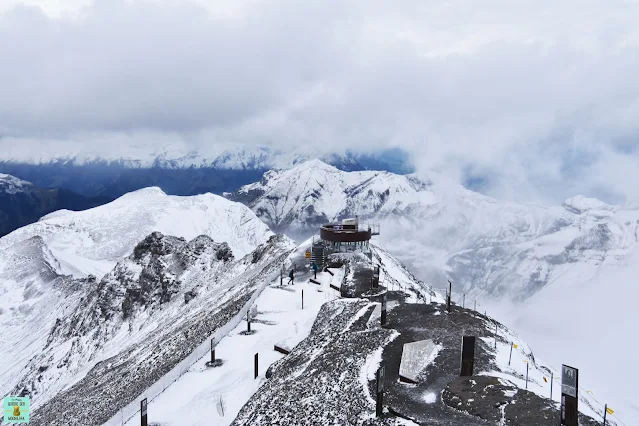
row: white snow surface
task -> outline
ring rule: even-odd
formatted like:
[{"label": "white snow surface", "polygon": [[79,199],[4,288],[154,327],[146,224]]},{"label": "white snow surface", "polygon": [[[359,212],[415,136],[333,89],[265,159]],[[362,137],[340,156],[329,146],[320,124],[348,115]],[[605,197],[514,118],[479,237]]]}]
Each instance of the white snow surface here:
[{"label": "white snow surface", "polygon": [[6,250],[0,250],[0,342],[0,357],[3,361],[0,371],[0,395],[7,394],[29,359],[43,347],[55,318],[69,315],[79,298],[79,292],[72,288],[70,281],[54,272],[60,267],[40,237],[33,237]]},{"label": "white snow surface", "polygon": [[[191,426],[230,425],[242,407],[265,380],[264,373],[271,364],[285,355],[274,350],[274,345],[283,341],[291,348],[303,340],[309,333],[322,304],[338,297],[335,293],[320,290],[317,285],[306,280],[280,289],[278,279],[263,291],[256,301],[258,315],[250,327],[257,332],[252,335],[239,334],[246,330],[246,321],[239,325],[216,345],[216,358],[224,359],[224,364],[216,368],[208,368],[204,365],[210,358],[204,357],[191,367],[188,372],[148,404],[149,419],[165,426],[187,425]],[[318,280],[326,286],[341,279],[336,272],[334,276],[324,272],[318,272]],[[259,354],[259,377],[254,379],[253,364],[255,352]],[[134,417],[124,424],[130,426],[139,425],[139,417]],[[224,402],[225,409],[223,416],[217,409],[220,399]],[[304,306],[302,310],[302,290],[304,294]],[[340,269],[331,269],[334,273]]]},{"label": "white snow surface", "polygon": [[435,393],[429,392],[423,396],[423,401],[427,404],[434,404],[437,400],[437,396]]},{"label": "white snow surface", "polygon": [[39,221],[16,230],[0,239],[0,250],[4,250],[15,244],[39,235],[60,264],[58,272],[81,277],[90,274],[100,278],[114,267],[116,263],[130,254],[137,243],[154,231],[190,240],[200,235],[208,235],[218,242],[227,242],[237,259],[243,256],[268,239],[273,233],[245,206],[212,194],[193,196],[169,196],[156,186],[126,194],[110,203],[88,210],[76,212],[66,210],[55,212],[44,217]]}]

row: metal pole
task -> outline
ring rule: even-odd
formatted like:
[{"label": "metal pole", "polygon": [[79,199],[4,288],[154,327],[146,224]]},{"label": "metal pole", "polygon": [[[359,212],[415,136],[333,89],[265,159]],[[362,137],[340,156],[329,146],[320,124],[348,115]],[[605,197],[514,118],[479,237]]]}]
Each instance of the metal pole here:
[{"label": "metal pole", "polygon": [[303,311],[304,305],[304,292],[302,288],[301,293],[301,305]]},{"label": "metal pole", "polygon": [[474,311],[476,312],[477,303],[475,299],[474,306]]},{"label": "metal pole", "polygon": [[526,363],[527,367],[526,376],[526,388],[527,390],[528,381],[529,363]]},{"label": "metal pole", "polygon": [[603,419],[603,426],[607,425],[606,424],[607,407],[607,404],[605,404]]},{"label": "metal pole", "polygon": [[508,365],[510,366],[511,364],[512,352],[513,348],[513,344],[511,341],[511,347],[510,352],[509,361]]},{"label": "metal pole", "polygon": [[247,332],[250,332],[251,330],[251,325],[249,316],[249,312],[247,312]]},{"label": "metal pole", "polygon": [[254,378],[255,380],[258,376],[258,354],[257,352],[254,356]]},{"label": "metal pole", "polygon": [[211,339],[211,362],[212,364],[215,360],[215,354],[214,339]]},{"label": "metal pole", "polygon": [[463,297],[462,308],[465,308],[465,294],[464,292]]},{"label": "metal pole", "polygon": [[497,323],[495,323],[495,350],[497,346],[497,331],[498,333]]},{"label": "metal pole", "polygon": [[553,373],[551,370],[551,374],[550,391],[550,399],[552,400],[553,383]]}]

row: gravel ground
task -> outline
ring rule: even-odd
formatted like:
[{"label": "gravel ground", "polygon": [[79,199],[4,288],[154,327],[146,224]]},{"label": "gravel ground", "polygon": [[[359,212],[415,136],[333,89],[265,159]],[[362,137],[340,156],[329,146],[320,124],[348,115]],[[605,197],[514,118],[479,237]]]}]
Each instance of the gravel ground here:
[{"label": "gravel ground", "polygon": [[[361,298],[370,291],[371,266],[360,259],[346,259],[347,278],[342,285],[342,296],[351,296],[324,305],[308,338],[301,343],[287,356],[273,365],[266,376],[270,378],[242,409],[233,425],[269,424],[286,425],[364,425],[395,424],[399,416],[421,425],[470,426],[488,425],[518,425],[535,426],[557,424],[559,412],[548,400],[489,376],[460,377],[461,340],[464,335],[477,336],[474,372],[496,370],[493,348],[478,337],[493,337],[493,320],[471,310],[455,306],[447,313],[443,304],[408,303],[406,294],[399,292],[387,292],[389,310],[387,323],[383,328],[375,321],[366,326],[379,297]],[[442,347],[435,359],[418,375],[418,385],[399,382],[399,368],[404,344],[429,338]],[[385,414],[380,418],[374,418],[375,381],[369,374],[369,380],[363,379],[361,372],[371,370],[366,361],[382,345],[381,361],[385,367]],[[582,415],[580,424],[589,426],[598,424],[592,419]]]}]

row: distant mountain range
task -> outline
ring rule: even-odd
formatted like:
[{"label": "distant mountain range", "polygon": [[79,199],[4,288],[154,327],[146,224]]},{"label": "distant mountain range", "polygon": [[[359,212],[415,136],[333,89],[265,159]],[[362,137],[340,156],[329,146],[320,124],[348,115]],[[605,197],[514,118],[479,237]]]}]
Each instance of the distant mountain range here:
[{"label": "distant mountain range", "polygon": [[391,251],[416,268],[428,281],[446,283],[447,277],[455,280],[458,291],[476,298],[525,300],[561,276],[565,278],[576,272],[592,276],[597,266],[615,262],[631,249],[638,246],[639,210],[608,205],[598,200],[579,196],[568,199],[562,206],[548,206],[521,204],[499,201],[469,190],[434,172],[424,179],[413,175],[399,175],[383,171],[344,172],[319,160],[311,160],[288,170],[268,171],[261,180],[225,195],[250,207],[272,230],[302,239],[316,233],[321,224],[357,215],[365,222],[382,222],[380,239],[387,242]]},{"label": "distant mountain range", "polygon": [[342,153],[325,153],[312,149],[300,148],[286,152],[266,147],[238,147],[209,155],[193,152],[171,155],[165,152],[142,156],[119,156],[115,154],[100,156],[96,154],[52,154],[36,156],[30,151],[19,155],[8,153],[0,154],[0,171],[34,183],[43,188],[64,188],[86,196],[105,196],[116,198],[129,192],[147,187],[156,186],[171,195],[194,195],[210,192],[216,194],[233,191],[244,185],[258,181],[267,170],[289,168],[313,158],[319,158],[343,171],[368,170],[385,170],[400,174],[411,173],[413,169],[407,153],[398,149],[388,149],[375,154],[346,151]]},{"label": "distant mountain range", "polygon": [[41,188],[31,183],[6,174],[0,174],[0,237],[23,226],[37,221],[41,217],[56,210],[84,210],[110,202],[112,198],[105,196],[87,197],[66,189],[54,188]]},{"label": "distant mountain range", "polygon": [[[279,284],[280,269],[297,268],[299,280],[309,264],[303,255],[311,240],[295,245],[287,237],[274,235],[269,228],[300,234],[317,232],[318,223],[358,214],[364,222],[381,222],[381,235],[374,238],[372,259],[383,268],[381,283],[395,283],[407,276],[411,288],[442,287],[448,277],[454,282],[454,302],[463,304],[460,293],[466,292],[466,307],[474,297],[490,298],[505,305],[515,301],[516,313],[505,318],[544,335],[535,350],[545,355],[559,352],[559,360],[551,359],[555,369],[565,362],[584,370],[595,391],[606,390],[601,401],[615,400],[615,409],[631,423],[633,418],[632,387],[637,378],[625,371],[632,359],[632,351],[616,350],[634,330],[634,272],[637,266],[639,210],[614,206],[580,196],[551,207],[500,202],[468,190],[435,173],[422,177],[375,171],[345,172],[315,159],[286,170],[269,171],[261,180],[223,197],[211,194],[187,197],[171,196],[156,187],[133,192],[105,205],[78,213],[61,209],[0,239],[0,340],[13,343],[1,346],[0,393],[32,395],[35,425],[94,424],[115,416],[118,423],[128,418],[120,410],[131,402],[136,408],[152,383],[170,387],[174,380],[161,380],[196,348],[207,350],[212,333],[222,336],[239,325],[249,304],[266,286]],[[353,376],[348,388],[361,392],[375,370],[359,368],[382,359],[376,341],[360,354],[369,321],[360,308],[336,318],[331,312],[345,311],[344,301],[333,301],[331,310],[312,328],[310,338],[284,369],[271,369],[275,376],[242,411],[239,420],[265,414],[279,416],[266,401],[287,401],[273,384],[293,376],[302,390],[323,372],[311,370],[325,364],[335,367],[334,359],[350,360],[350,347],[362,359],[356,375],[349,360],[341,371]],[[523,384],[521,353],[531,362],[534,388],[546,395],[546,372],[523,341],[508,331],[491,357],[499,367],[492,374]],[[441,324],[452,324],[440,306],[425,313],[413,299],[406,305],[389,304],[391,318],[399,312],[420,314],[420,322],[437,315]],[[493,321],[488,319],[488,328],[476,330],[483,353],[493,352]],[[266,327],[288,324],[291,333],[297,334],[297,315],[308,315],[308,309],[294,309],[296,316],[262,324]],[[398,254],[418,267],[420,280],[405,271],[390,253]],[[274,304],[298,299],[297,293],[271,288]],[[353,333],[345,349],[328,343],[342,332]],[[581,406],[593,411],[593,398],[581,389]],[[509,342],[523,344],[508,366]],[[18,192],[26,183],[11,179],[6,192]],[[299,424],[309,412],[303,409],[287,424]],[[295,364],[312,367],[303,377],[296,374]],[[347,282],[360,275],[355,269],[342,272]],[[454,359],[458,363],[459,353],[448,351],[439,361]],[[241,346],[249,364],[257,351]],[[193,380],[201,381],[207,370],[195,368]],[[433,395],[436,409],[445,397],[437,389]],[[248,390],[243,405],[256,392],[258,381]],[[455,325],[455,334],[469,331],[466,323]],[[448,343],[449,350],[460,351],[457,337]],[[76,407],[73,423],[69,423],[68,406]],[[458,318],[478,319],[472,312],[459,313]],[[331,398],[342,401],[343,393],[331,392]],[[423,392],[413,395],[423,408]],[[188,393],[193,389],[179,386],[175,392]],[[602,297],[613,288],[618,297]],[[238,356],[225,350],[223,357]],[[300,392],[289,396],[298,401]]]}]

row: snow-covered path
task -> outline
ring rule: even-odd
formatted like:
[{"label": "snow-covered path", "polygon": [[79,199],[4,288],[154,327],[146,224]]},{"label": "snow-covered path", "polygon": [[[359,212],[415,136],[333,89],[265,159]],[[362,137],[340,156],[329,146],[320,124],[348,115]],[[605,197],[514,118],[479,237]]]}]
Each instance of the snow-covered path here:
[{"label": "snow-covered path", "polygon": [[[307,276],[300,276],[300,281],[292,286],[279,287],[279,279],[266,288],[256,301],[258,314],[251,325],[252,335],[243,335],[247,327],[245,320],[216,345],[216,357],[225,361],[221,367],[207,368],[204,364],[211,359],[206,356],[193,365],[184,375],[154,400],[148,403],[148,422],[167,426],[195,426],[230,425],[242,407],[256,391],[265,379],[264,375],[268,367],[284,355],[274,350],[274,344],[284,342],[291,348],[308,336],[322,303],[339,297],[338,292],[330,289],[329,283],[339,286],[343,276],[343,269],[333,269],[334,277],[325,272],[318,273],[317,279],[322,285],[310,283]],[[254,379],[254,354],[259,352],[259,377]],[[140,425],[139,413],[124,424],[128,426]],[[304,306],[302,310],[302,289],[304,296]],[[223,401],[223,416],[219,401]]]}]

